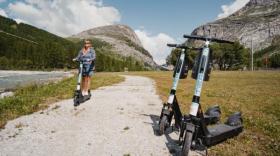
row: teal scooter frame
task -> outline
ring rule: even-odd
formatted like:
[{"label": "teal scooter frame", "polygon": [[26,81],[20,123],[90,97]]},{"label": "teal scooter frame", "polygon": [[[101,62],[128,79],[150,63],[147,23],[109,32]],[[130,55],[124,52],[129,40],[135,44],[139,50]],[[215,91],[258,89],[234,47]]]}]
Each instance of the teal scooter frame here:
[{"label": "teal scooter frame", "polygon": [[[159,135],[160,135],[164,134],[166,129],[171,126],[171,123],[174,116],[175,122],[175,127],[178,129],[184,129],[180,126],[182,126],[181,122],[183,116],[178,103],[176,95],[176,90],[180,79],[183,79],[187,77],[188,71],[188,60],[186,55],[188,55],[188,51],[186,50],[200,50],[200,48],[194,48],[188,47],[183,44],[167,44],[167,46],[181,49],[181,51],[180,55],[177,60],[173,75],[173,81],[172,86],[167,102],[163,104],[163,106],[160,117],[159,124],[159,132],[158,130]],[[207,124],[217,123],[220,119],[220,113],[221,115],[220,109],[218,106],[209,107],[205,114],[206,118]],[[184,133],[180,133],[179,141],[180,140],[182,140],[183,134]]]},{"label": "teal scooter frame", "polygon": [[187,74],[188,69],[186,69],[185,70],[187,71],[183,71],[184,66],[187,68],[186,65],[185,54],[186,56],[186,49],[190,49],[187,46],[179,44],[167,44],[167,46],[172,47],[179,48],[181,49],[181,53],[177,60],[176,65],[174,69],[173,80],[172,87],[166,104],[164,102],[160,117],[159,124],[159,135],[161,135],[165,132],[166,128],[170,127],[173,116],[174,116],[175,120],[175,125],[176,127],[180,127],[180,121],[182,117],[182,114],[180,109],[178,103],[176,96],[176,91],[178,83],[180,79],[180,78],[187,77],[183,74]]},{"label": "teal scooter frame", "polygon": [[209,79],[211,69],[210,68],[210,60],[211,54],[209,46],[210,42],[227,43],[233,44],[229,41],[219,39],[201,36],[188,35],[184,35],[184,39],[185,38],[204,41],[204,45],[198,58],[193,69],[192,77],[197,80],[196,81],[195,89],[190,110],[189,115],[185,115],[183,118],[182,125],[184,125],[185,130],[184,135],[183,145],[181,155],[184,156],[188,156],[190,150],[203,149],[207,151],[207,147],[213,146],[235,136],[239,135],[243,131],[242,118],[240,112],[236,112],[229,116],[229,117],[225,123],[222,123],[211,125],[211,127],[207,126],[200,102],[200,97],[202,89],[203,81],[208,81]]}]

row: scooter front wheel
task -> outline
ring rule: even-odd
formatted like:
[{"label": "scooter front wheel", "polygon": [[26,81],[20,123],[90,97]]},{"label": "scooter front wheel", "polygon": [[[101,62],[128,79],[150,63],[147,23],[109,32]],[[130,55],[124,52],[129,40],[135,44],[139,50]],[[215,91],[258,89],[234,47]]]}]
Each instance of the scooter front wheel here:
[{"label": "scooter front wheel", "polygon": [[165,116],[164,114],[159,122],[159,135],[163,135],[165,131],[165,130],[167,127],[168,122],[166,114]]},{"label": "scooter front wheel", "polygon": [[76,96],[75,95],[73,102],[74,100],[74,105],[75,107],[80,105],[79,98]]},{"label": "scooter front wheel", "polygon": [[191,146],[193,134],[194,133],[186,131],[185,134],[185,136],[183,144],[181,156],[188,156],[189,154],[189,153]]}]

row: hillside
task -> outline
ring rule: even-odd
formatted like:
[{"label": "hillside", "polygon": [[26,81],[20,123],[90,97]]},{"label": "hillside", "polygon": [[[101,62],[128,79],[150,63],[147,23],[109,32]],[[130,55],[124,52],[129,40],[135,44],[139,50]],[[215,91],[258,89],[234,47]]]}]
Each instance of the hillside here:
[{"label": "hillside", "polygon": [[35,69],[58,68],[63,68],[69,66],[74,66],[68,61],[75,55],[76,51],[76,45],[69,41],[65,39],[38,28],[32,26],[24,23],[17,24],[14,20],[0,16],[0,31],[5,32],[22,37],[29,40],[35,41],[37,44],[5,34],[6,33],[1,33],[0,38],[0,69]]},{"label": "hillside", "polygon": [[[77,54],[82,45],[82,40],[74,41],[74,42],[64,38],[57,36],[46,31],[27,24],[22,23],[18,24],[14,20],[0,16],[0,69],[5,69],[12,70],[10,69],[39,70],[47,70],[67,68],[76,68],[77,64],[72,62],[72,58],[74,58]],[[132,57],[127,56],[123,56],[113,55],[113,53],[116,53],[110,44],[99,39],[95,38],[92,45],[96,48],[97,57],[96,66],[96,71],[122,71],[126,68],[129,70],[145,70],[144,63],[138,61]],[[15,37],[17,36],[21,38]]]},{"label": "hillside", "polygon": [[110,26],[105,26],[99,27],[84,31],[78,34],[72,36],[69,38],[77,38],[81,39],[90,38],[96,38],[106,42],[112,45],[113,51],[117,54],[126,57],[131,57],[141,62],[147,67],[147,66],[151,68],[156,68],[157,66],[149,52],[143,48],[139,39],[133,30],[129,27],[125,25],[108,25]]},{"label": "hillside", "polygon": [[[280,34],[280,0],[250,0],[244,7],[230,16],[226,18],[220,19],[213,22],[208,23],[197,28],[191,33],[194,35],[203,35],[225,39],[234,41],[238,41],[247,48],[251,48],[251,43],[256,53],[265,48],[271,49],[272,43],[275,37]],[[272,55],[273,51],[266,51],[266,53],[271,53]],[[195,44],[200,44],[200,42],[195,42]],[[272,46],[276,49],[278,47]],[[256,55],[262,57],[264,56]]]}]

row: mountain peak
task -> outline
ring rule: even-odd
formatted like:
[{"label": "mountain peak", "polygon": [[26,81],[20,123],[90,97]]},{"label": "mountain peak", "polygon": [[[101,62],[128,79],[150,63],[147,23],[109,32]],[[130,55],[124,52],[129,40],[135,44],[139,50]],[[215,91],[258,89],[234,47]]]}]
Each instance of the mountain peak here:
[{"label": "mountain peak", "polygon": [[106,36],[119,37],[123,36],[128,38],[136,44],[140,46],[142,46],[141,42],[138,37],[135,33],[129,26],[120,24],[114,24],[116,25],[112,25],[102,26],[98,27],[83,31],[83,32],[76,34],[78,35],[73,35],[74,37],[83,38],[98,36]]},{"label": "mountain peak", "polygon": [[253,45],[256,50],[259,50],[264,48],[270,46],[273,39],[276,35],[280,35],[280,0],[250,0],[244,7],[232,15],[231,16],[208,23],[197,28],[191,34],[198,35],[202,35],[220,38],[235,41],[233,40],[237,40],[241,43],[247,47],[251,47],[251,43],[253,40]]},{"label": "mountain peak", "polygon": [[157,67],[157,65],[154,61],[151,54],[146,50],[142,46],[141,42],[135,32],[129,26],[120,24],[115,24],[117,25],[110,25],[93,28],[82,32],[72,36],[70,37],[75,38],[83,39],[90,38],[97,38],[110,44],[113,48],[116,53],[122,56],[128,57],[132,57],[150,67],[155,68]]}]

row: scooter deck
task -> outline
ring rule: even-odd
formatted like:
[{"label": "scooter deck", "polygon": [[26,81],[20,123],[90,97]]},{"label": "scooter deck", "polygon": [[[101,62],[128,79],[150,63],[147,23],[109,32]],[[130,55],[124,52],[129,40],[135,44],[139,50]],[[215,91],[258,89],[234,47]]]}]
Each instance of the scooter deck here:
[{"label": "scooter deck", "polygon": [[208,126],[207,128],[210,134],[211,135],[207,135],[205,140],[206,142],[206,146],[212,146],[217,144],[223,141],[238,135],[238,134],[242,132],[243,128],[243,126],[241,125],[236,126],[232,126],[224,124],[217,124],[219,125],[212,126]]},{"label": "scooter deck", "polygon": [[91,95],[86,95],[84,96],[83,97],[83,102],[84,102],[90,99],[91,97]]},{"label": "scooter deck", "polygon": [[90,100],[91,96],[91,95],[90,91],[89,94],[84,96],[82,94],[79,90],[76,90],[74,94],[74,106],[78,106],[88,100]]}]

